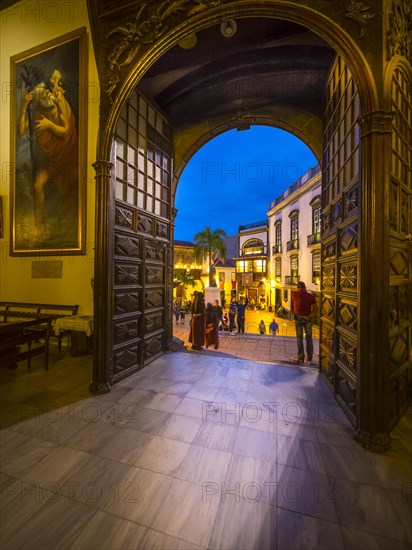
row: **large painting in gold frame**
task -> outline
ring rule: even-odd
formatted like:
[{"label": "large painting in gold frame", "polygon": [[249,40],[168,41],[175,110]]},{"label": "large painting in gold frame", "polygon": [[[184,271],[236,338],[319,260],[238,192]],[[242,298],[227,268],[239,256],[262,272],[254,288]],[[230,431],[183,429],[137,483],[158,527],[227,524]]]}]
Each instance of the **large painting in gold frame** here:
[{"label": "large painting in gold frame", "polygon": [[85,27],[11,57],[11,82],[13,86],[11,118],[11,255],[68,255],[85,253],[87,162],[87,36]]}]

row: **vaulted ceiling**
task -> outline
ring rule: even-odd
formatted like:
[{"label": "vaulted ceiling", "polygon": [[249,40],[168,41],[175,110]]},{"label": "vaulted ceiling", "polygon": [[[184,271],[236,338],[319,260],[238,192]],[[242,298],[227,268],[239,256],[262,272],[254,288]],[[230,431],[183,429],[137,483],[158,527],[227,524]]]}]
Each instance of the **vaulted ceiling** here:
[{"label": "vaulted ceiling", "polygon": [[230,37],[224,37],[219,25],[209,27],[187,41],[192,47],[176,45],[151,67],[139,84],[139,88],[159,105],[175,124],[192,122],[200,118],[208,118],[226,113],[234,116],[254,111],[258,108],[274,105],[290,109],[298,109],[320,118],[322,114],[324,84],[334,52],[322,39],[300,25],[281,20],[259,18],[236,20],[237,31]]},{"label": "vaulted ceiling", "polygon": [[[290,112],[294,110],[304,113],[305,123],[316,118],[319,126],[322,116],[324,84],[335,51],[320,37],[301,25],[285,20],[270,18],[244,18],[234,17],[236,31],[228,38],[221,31],[221,21],[185,39],[183,43],[174,46],[151,66],[139,83],[140,90],[158,105],[175,125],[186,125],[195,123],[200,120],[227,117],[231,119],[245,116],[269,106],[280,112]],[[108,29],[118,27],[129,28],[133,27],[142,9],[144,14],[167,9],[175,4],[161,1],[148,4],[140,1],[122,0],[88,0],[95,50],[98,57],[106,40]],[[107,58],[100,55],[101,67],[107,66]]]}]

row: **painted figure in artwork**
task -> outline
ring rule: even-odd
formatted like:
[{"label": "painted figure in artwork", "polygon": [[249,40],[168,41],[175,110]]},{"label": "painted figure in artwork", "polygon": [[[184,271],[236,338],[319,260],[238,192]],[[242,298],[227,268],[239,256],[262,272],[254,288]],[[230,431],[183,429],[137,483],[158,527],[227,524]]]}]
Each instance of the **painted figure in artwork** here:
[{"label": "painted figure in artwork", "polygon": [[77,201],[78,155],[78,139],[75,116],[65,96],[65,92],[62,85],[62,76],[59,70],[54,70],[48,84],[41,82],[32,87],[26,87],[26,92],[21,107],[17,133],[21,136],[27,136],[30,142],[30,153],[35,226],[39,230],[44,229],[46,210],[45,206],[47,186],[51,186],[51,193],[58,196],[63,215],[73,205],[73,201]]}]

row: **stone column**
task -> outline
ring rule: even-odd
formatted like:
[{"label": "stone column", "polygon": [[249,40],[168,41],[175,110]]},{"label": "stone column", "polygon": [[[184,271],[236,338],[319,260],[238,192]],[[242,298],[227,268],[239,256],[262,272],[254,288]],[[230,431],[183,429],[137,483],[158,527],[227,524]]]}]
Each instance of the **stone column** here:
[{"label": "stone column", "polygon": [[360,139],[361,161],[361,221],[360,272],[359,277],[360,291],[359,304],[360,316],[359,329],[360,333],[358,399],[359,406],[358,429],[358,439],[364,447],[376,452],[386,451],[390,445],[388,418],[388,391],[387,384],[389,372],[389,351],[388,347],[389,317],[389,191],[391,150],[392,114],[384,111],[375,111],[366,114],[360,121],[361,134]]},{"label": "stone column", "polygon": [[112,333],[111,335],[112,317],[111,313],[112,309],[112,267],[111,263],[113,216],[113,204],[111,188],[111,175],[112,163],[107,161],[96,161],[93,165],[96,172],[96,197],[95,201],[96,221],[95,248],[94,297],[94,343],[92,380],[89,387],[89,391],[94,394],[106,393],[111,390],[110,381],[112,355],[111,351]]}]

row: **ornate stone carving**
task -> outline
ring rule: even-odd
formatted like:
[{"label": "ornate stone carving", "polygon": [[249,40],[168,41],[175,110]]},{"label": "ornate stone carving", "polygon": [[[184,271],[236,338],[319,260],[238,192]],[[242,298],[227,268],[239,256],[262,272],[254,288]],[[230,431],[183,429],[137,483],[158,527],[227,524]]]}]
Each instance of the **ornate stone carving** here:
[{"label": "ornate stone carving", "polygon": [[367,21],[371,19],[375,16],[375,13],[371,13],[371,7],[367,6],[361,2],[354,0],[350,0],[350,4],[346,8],[346,17],[353,20],[359,25],[360,31],[357,39],[362,39],[364,36],[366,31]]},{"label": "ornate stone carving", "polygon": [[409,1],[393,0],[392,4],[392,8],[389,14],[387,41],[387,58],[388,62],[394,55],[404,56],[412,65],[412,6]]},{"label": "ornate stone carving", "polygon": [[123,26],[119,26],[113,29],[107,34],[106,40],[114,36],[119,37],[108,57],[110,75],[108,79],[107,93],[110,98],[119,83],[121,70],[132,62],[140,50],[157,42],[172,26],[173,17],[179,14],[184,14],[186,18],[199,13],[205,10],[222,4],[224,0],[166,0],[157,6],[147,2],[143,3],[138,10],[134,22],[128,22]]}]

